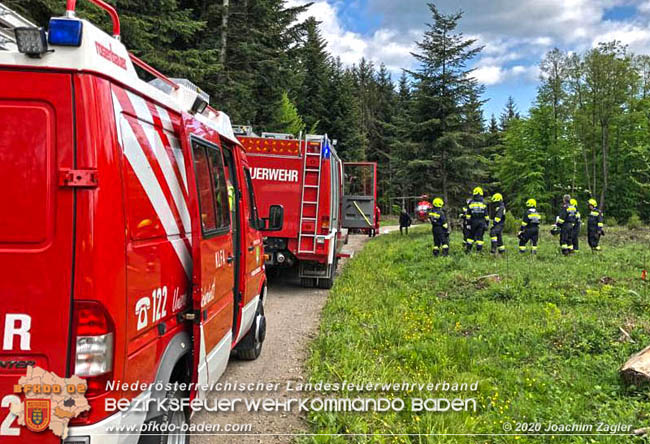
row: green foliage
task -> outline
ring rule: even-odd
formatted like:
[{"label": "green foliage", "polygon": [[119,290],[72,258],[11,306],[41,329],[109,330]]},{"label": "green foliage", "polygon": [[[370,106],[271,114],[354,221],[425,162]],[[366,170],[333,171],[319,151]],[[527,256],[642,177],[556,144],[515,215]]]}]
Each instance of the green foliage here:
[{"label": "green foliage", "polygon": [[476,46],[476,40],[467,38],[456,29],[463,13],[444,14],[433,4],[429,4],[433,22],[417,45],[417,52],[413,54],[420,66],[410,73],[414,80],[413,89],[413,139],[417,144],[407,163],[408,171],[419,190],[429,192],[440,190],[445,202],[458,202],[467,196],[471,185],[482,182],[487,176],[485,169],[487,162],[482,153],[484,130],[480,96],[483,90],[472,76],[467,64],[480,53],[483,47]]},{"label": "green foliage", "polygon": [[[557,49],[548,52],[541,64],[542,73],[536,101],[527,118],[520,118],[518,124],[509,122],[502,136],[505,147],[496,179],[518,209],[528,196],[537,197],[541,210],[549,214],[557,214],[561,205],[561,195],[568,193],[582,201],[594,196],[608,215],[625,221],[635,213],[644,218],[650,217],[650,211],[645,203],[650,196],[650,104],[647,98],[647,80],[650,76],[650,59],[631,55],[627,49],[616,42],[602,44],[582,54],[567,54]],[[502,120],[514,112],[506,108]]]},{"label": "green foliage", "polygon": [[626,225],[628,229],[634,229],[632,230],[640,229],[643,225],[643,224],[640,218],[637,214],[632,214],[628,220]]},{"label": "green foliage", "polygon": [[513,234],[517,233],[520,229],[522,221],[521,218],[514,217],[512,213],[509,213],[505,219],[504,228],[504,233]]},{"label": "green foliage", "polygon": [[[420,391],[340,392],[329,394],[333,397],[402,398],[408,406],[411,398],[475,398],[478,402],[477,412],[412,412],[408,407],[400,412],[314,412],[309,415],[312,433],[375,433],[366,442],[392,442],[380,434],[445,434],[421,442],[465,443],[478,441],[452,434],[503,434],[503,424],[523,421],[564,424],[625,423],[635,426],[650,408],[646,388],[625,386],[617,370],[631,355],[650,342],[650,311],[639,274],[648,239],[633,244],[624,241],[630,236],[626,230],[611,229],[603,240],[603,253],[597,256],[585,251],[565,259],[557,253],[557,239],[542,229],[538,256],[517,254],[517,238],[505,236],[508,258],[462,253],[460,233],[452,234],[450,259],[431,257],[431,230],[415,228],[408,239],[395,234],[379,237],[347,263],[328,300],[317,338],[312,344],[308,364],[310,381],[367,383],[388,382],[478,382],[477,392]],[[547,437],[523,434],[479,442],[570,443],[592,441],[574,435]],[[597,442],[620,443],[620,437],[602,435]],[[625,339],[619,328],[629,333],[634,342]],[[326,442],[305,437],[303,442]]]},{"label": "green foliage", "polygon": [[[541,210],[551,218],[560,210],[562,194],[569,193],[581,201],[594,196],[606,214],[624,222],[636,213],[643,221],[650,221],[650,106],[650,56],[636,56],[618,42],[604,43],[581,54],[552,49],[543,59],[536,101],[527,114],[520,113],[513,99],[509,98],[502,113],[484,122],[481,94],[484,88],[476,82],[469,67],[483,48],[459,31],[463,13],[446,14],[431,3],[430,25],[415,45],[416,67],[394,82],[386,65],[363,59],[348,67],[329,52],[317,18],[299,19],[309,5],[290,7],[285,0],[206,1],[192,0],[108,0],[117,6],[123,24],[123,40],[129,49],[170,77],[186,77],[210,94],[213,105],[229,114],[235,124],[250,124],[260,131],[326,133],[337,142],[336,151],[347,161],[373,161],[378,163],[379,200],[386,213],[399,196],[442,195],[452,208],[467,199],[468,190],[481,183],[487,190],[501,190],[514,213],[522,213],[526,199],[535,196]],[[44,26],[50,17],[64,13],[65,0],[4,0],[5,4]],[[108,31],[111,27],[109,16],[88,1],[78,1],[78,13]]]},{"label": "green foliage", "polygon": [[611,216],[609,216],[604,219],[604,222],[607,227],[614,227],[618,226],[618,222],[617,219]]},{"label": "green foliage", "polygon": [[276,124],[275,130],[278,132],[292,134],[296,137],[305,130],[305,124],[297,111],[296,107],[291,101],[287,92],[283,92],[280,102],[277,107]]}]

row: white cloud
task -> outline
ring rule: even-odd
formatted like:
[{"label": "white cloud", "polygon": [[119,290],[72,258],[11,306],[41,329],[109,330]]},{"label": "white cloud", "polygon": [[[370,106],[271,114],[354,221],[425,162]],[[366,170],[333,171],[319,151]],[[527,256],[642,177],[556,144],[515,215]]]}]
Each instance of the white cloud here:
[{"label": "white cloud", "polygon": [[645,0],[647,1],[643,1],[638,7],[639,12],[643,14],[650,14],[650,0]]},{"label": "white cloud", "polygon": [[[414,42],[417,38],[419,33],[414,34],[409,32],[404,34],[394,29],[380,28],[369,37],[344,29],[340,19],[339,4],[332,4],[324,0],[317,0],[299,19],[305,19],[312,16],[321,22],[320,29],[323,36],[328,42],[328,50],[334,57],[340,57],[344,64],[350,66],[358,62],[363,57],[376,63],[385,63],[390,71],[397,73],[411,65],[413,60],[410,54],[415,48]],[[309,0],[287,0],[287,6],[294,6],[306,4]]]},{"label": "white cloud", "polygon": [[480,83],[487,85],[494,85],[500,83],[504,80],[505,74],[504,70],[499,66],[495,66],[483,66],[476,69],[473,73],[473,77]]},{"label": "white cloud", "polygon": [[633,23],[627,23],[623,24],[611,22],[603,22],[601,33],[592,40],[592,46],[596,46],[601,42],[607,42],[615,40],[619,41],[623,44],[628,46],[630,50],[636,53],[648,53],[650,48],[650,30],[647,26],[643,26]]},{"label": "white cloud", "polygon": [[[474,63],[474,77],[486,85],[494,85],[514,80],[535,83],[539,77],[538,64],[545,52],[555,46],[566,50],[579,52],[591,48],[601,41],[618,40],[628,45],[632,51],[646,53],[650,47],[650,0],[493,0],[477,4],[476,0],[437,0],[436,4],[440,10],[446,13],[462,10],[466,11],[459,27],[467,38],[477,39],[477,44],[485,47]],[[321,30],[328,43],[328,50],[348,65],[356,63],[363,57],[376,63],[384,62],[392,73],[398,73],[403,68],[412,68],[415,62],[411,55],[416,49],[415,41],[421,39],[425,26],[432,18],[424,0],[368,0],[365,12],[373,17],[383,17],[383,23],[370,36],[348,30],[340,18],[350,4],[339,0],[316,0],[302,19],[312,15],[322,22]],[[604,20],[604,15],[609,8],[623,5],[636,5],[639,15],[627,20]],[[308,3],[308,0],[286,0],[289,6]]]},{"label": "white cloud", "polygon": [[526,81],[534,82],[538,80],[540,72],[539,67],[535,65],[530,66],[516,65],[510,68],[506,68],[495,65],[487,65],[476,68],[472,75],[479,83],[489,86],[500,84],[507,81],[520,79]]}]

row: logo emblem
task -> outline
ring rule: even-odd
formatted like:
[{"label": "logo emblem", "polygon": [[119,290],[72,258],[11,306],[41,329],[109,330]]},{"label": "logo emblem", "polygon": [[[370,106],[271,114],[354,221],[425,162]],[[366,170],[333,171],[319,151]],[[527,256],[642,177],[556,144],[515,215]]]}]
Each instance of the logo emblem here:
[{"label": "logo emblem", "polygon": [[25,418],[25,424],[30,431],[35,432],[41,432],[47,429],[50,423],[51,413],[51,401],[48,399],[25,399],[25,408],[24,412]]}]

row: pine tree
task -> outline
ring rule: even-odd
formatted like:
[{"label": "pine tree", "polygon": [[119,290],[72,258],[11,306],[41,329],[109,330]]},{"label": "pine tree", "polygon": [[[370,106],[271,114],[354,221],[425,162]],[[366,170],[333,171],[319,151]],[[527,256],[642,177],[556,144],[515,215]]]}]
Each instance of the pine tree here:
[{"label": "pine tree", "polygon": [[323,117],[327,115],[327,104],[326,99],[327,93],[328,75],[330,66],[329,55],[326,51],[327,42],[323,38],[318,27],[319,23],[313,16],[305,21],[306,34],[305,39],[297,54],[302,72],[302,79],[297,96],[297,105],[309,132],[316,133],[325,131],[319,131],[321,127],[325,128],[329,126],[331,122],[323,122]]},{"label": "pine tree", "polygon": [[396,197],[401,197],[421,194],[424,190],[419,183],[421,179],[417,174],[418,167],[413,164],[416,160],[419,144],[413,140],[414,132],[413,103],[413,97],[408,77],[404,71],[400,78],[396,97],[395,110],[390,123],[389,140],[393,178],[392,183]]},{"label": "pine tree", "polygon": [[359,102],[355,94],[356,90],[354,82],[354,77],[350,70],[346,70],[339,59],[335,59],[330,68],[330,76],[326,98],[328,105],[324,127],[324,131],[337,139],[337,151],[341,158],[347,161],[359,161],[365,159],[368,145],[368,140],[361,130],[359,123],[361,112]]},{"label": "pine tree", "polygon": [[500,116],[500,127],[501,131],[506,131],[510,122],[514,119],[519,119],[520,117],[517,107],[514,100],[512,96],[509,96],[504,107],[504,109]]},{"label": "pine tree", "polygon": [[441,14],[434,4],[429,4],[433,19],[421,41],[417,42],[418,52],[413,54],[420,66],[417,71],[411,73],[415,80],[414,90],[415,110],[414,117],[416,121],[415,132],[421,147],[416,160],[411,163],[432,191],[439,186],[446,202],[450,202],[450,197],[458,199],[467,192],[467,187],[480,176],[474,150],[474,142],[476,134],[465,125],[465,106],[478,91],[477,81],[471,75],[472,71],[466,65],[481,52],[482,48],[475,46],[476,40],[466,38],[456,29],[463,13],[447,15]]},{"label": "pine tree", "polygon": [[284,92],[279,103],[276,106],[276,115],[274,119],[277,122],[277,126],[271,128],[273,131],[290,134],[297,136],[305,130],[305,125],[302,119],[298,113],[297,109],[289,97],[288,93]]}]

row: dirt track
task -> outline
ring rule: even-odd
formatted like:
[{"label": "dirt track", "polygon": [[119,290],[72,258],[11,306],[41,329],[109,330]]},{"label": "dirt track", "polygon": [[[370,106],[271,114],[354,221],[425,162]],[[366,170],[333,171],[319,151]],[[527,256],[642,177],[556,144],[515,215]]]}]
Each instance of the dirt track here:
[{"label": "dirt track", "polygon": [[[226,398],[258,399],[267,397],[281,400],[299,395],[287,393],[284,389],[288,381],[302,381],[305,376],[303,365],[307,356],[307,345],[316,333],[319,324],[321,311],[325,303],[329,292],[325,290],[300,288],[296,274],[284,276],[271,280],[265,309],[268,323],[267,335],[262,353],[259,359],[252,362],[231,360],[221,382],[254,383],[261,382],[279,384],[279,390],[268,392],[215,392],[211,397]],[[306,428],[303,418],[294,413],[250,413],[244,408],[232,413],[209,413],[205,412],[195,415],[192,422],[196,424],[251,424],[252,429],[249,436],[217,435],[192,436],[192,442],[201,444],[226,443],[287,443],[292,441],[291,434],[303,432]],[[344,252],[356,252],[362,249],[369,237],[361,235],[351,235]],[[381,228],[382,233],[392,231],[394,227]],[[346,259],[340,261],[338,272],[341,271]]]}]

